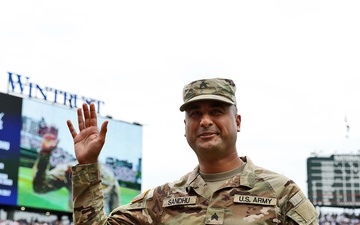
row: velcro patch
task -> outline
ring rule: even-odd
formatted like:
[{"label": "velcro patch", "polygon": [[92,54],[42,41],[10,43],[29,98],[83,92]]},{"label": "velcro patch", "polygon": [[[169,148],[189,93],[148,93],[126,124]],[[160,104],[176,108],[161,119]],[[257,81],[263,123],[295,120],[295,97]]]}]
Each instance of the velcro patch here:
[{"label": "velcro patch", "polygon": [[286,215],[296,222],[298,224],[309,224],[313,222],[318,216],[316,209],[314,207],[311,202],[307,199],[303,201],[294,208],[288,211]]},{"label": "velcro patch", "polygon": [[225,209],[223,208],[210,208],[210,206],[207,210],[205,221],[205,224],[219,225],[224,224]]},{"label": "velcro patch", "polygon": [[299,192],[297,193],[289,200],[293,205],[294,206],[298,205],[303,199],[303,198],[300,194]]},{"label": "velcro patch", "polygon": [[306,201],[302,203],[299,207],[296,208],[296,211],[306,222],[314,220],[314,218],[316,218],[317,217],[316,210],[309,210],[313,208],[313,207],[312,203],[307,199]]}]

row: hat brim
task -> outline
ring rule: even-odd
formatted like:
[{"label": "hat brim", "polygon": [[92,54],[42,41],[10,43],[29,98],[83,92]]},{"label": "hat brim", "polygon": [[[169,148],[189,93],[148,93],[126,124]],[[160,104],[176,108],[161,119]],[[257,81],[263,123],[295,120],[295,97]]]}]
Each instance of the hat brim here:
[{"label": "hat brim", "polygon": [[228,98],[217,95],[200,95],[198,96],[197,96],[184,103],[180,106],[180,110],[181,112],[185,111],[185,110],[188,105],[189,104],[196,101],[205,100],[214,100],[223,102],[234,105],[235,103],[229,99]]}]

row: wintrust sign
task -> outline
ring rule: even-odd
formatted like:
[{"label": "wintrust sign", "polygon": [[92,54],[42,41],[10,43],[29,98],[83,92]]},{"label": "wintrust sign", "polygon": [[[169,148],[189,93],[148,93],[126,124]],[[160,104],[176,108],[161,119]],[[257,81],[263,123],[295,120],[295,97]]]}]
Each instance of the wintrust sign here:
[{"label": "wintrust sign", "polygon": [[22,75],[11,73],[13,72],[8,72],[9,79],[8,80],[8,93],[13,93],[22,95],[26,96],[30,98],[35,98],[40,99],[54,103],[72,108],[78,108],[83,103],[89,104],[93,102],[97,107],[97,113],[101,114],[100,113],[100,106],[104,104],[104,102],[100,100],[95,99],[81,96],[54,88],[49,87],[30,82],[30,78]]}]

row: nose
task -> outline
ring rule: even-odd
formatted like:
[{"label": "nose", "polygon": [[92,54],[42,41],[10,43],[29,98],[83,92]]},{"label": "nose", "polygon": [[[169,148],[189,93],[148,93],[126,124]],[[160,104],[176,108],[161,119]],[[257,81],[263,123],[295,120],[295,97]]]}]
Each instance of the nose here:
[{"label": "nose", "polygon": [[212,119],[211,118],[208,114],[204,114],[201,119],[200,124],[200,125],[204,127],[208,127],[212,125],[213,123]]}]

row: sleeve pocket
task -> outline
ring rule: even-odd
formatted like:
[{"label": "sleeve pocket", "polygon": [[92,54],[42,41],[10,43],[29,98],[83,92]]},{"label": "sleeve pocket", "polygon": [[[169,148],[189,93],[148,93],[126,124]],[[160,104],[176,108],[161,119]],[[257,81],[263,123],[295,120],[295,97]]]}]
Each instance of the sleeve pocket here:
[{"label": "sleeve pocket", "polygon": [[308,199],[304,199],[302,202],[297,205],[287,213],[287,216],[293,220],[298,224],[303,225],[308,225],[315,221],[316,221],[318,215],[316,210],[312,204]]}]

